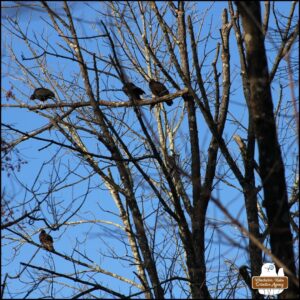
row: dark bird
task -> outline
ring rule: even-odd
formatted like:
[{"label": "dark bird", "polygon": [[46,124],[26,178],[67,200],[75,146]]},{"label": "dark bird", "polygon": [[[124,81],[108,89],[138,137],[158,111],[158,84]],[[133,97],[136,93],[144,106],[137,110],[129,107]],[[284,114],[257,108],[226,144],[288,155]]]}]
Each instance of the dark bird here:
[{"label": "dark bird", "polygon": [[250,268],[248,266],[244,265],[239,268],[239,274],[241,278],[244,281],[255,296],[255,299],[263,299],[263,296],[260,295],[258,291],[259,290],[252,289],[252,281],[251,277]]},{"label": "dark bird", "polygon": [[[169,92],[165,85],[159,82],[152,79],[150,79],[149,83],[149,87],[151,91],[155,96],[160,97],[164,96],[169,94]],[[166,105],[170,106],[174,103],[173,102],[172,100],[169,100],[165,102],[168,104]],[[152,109],[154,105],[151,105],[151,109]]]},{"label": "dark bird", "polygon": [[125,94],[130,97],[134,97],[132,98],[140,100],[140,95],[145,94],[145,92],[140,88],[136,86],[132,83],[130,82],[126,82],[122,89]]},{"label": "dark bird", "polygon": [[31,95],[30,99],[33,100],[37,99],[41,101],[45,101],[50,98],[55,98],[55,96],[53,92],[46,88],[39,88],[35,89],[33,94]]},{"label": "dark bird", "polygon": [[242,278],[247,285],[250,289],[250,290],[252,289],[251,284],[251,278],[249,274],[248,269],[249,269],[248,266],[244,265],[239,268],[239,273]]},{"label": "dark bird", "polygon": [[50,251],[54,251],[53,243],[53,239],[50,235],[45,232],[45,230],[41,230],[39,237],[39,239],[42,245],[46,250]]}]

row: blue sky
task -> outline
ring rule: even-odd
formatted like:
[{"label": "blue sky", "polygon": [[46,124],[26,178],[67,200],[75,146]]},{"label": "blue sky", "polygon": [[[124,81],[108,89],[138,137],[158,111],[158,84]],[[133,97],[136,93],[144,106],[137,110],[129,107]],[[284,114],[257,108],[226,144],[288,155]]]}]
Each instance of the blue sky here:
[{"label": "blue sky", "polygon": [[[63,253],[73,254],[75,258],[83,258],[73,251],[78,247],[91,259],[103,268],[133,279],[135,269],[125,261],[109,259],[104,254],[106,246],[112,247],[120,256],[124,256],[124,247],[113,235],[121,233],[116,227],[103,224],[84,223],[80,225],[65,227],[51,233],[55,241],[55,248]],[[117,212],[110,196],[104,189],[98,177],[93,175],[90,182],[86,179],[74,188],[63,189],[48,199],[57,202],[58,213],[66,212],[61,221],[71,214],[85,200],[79,214],[69,221],[101,220],[112,221],[122,225],[119,219],[113,214]],[[46,192],[49,188],[48,182],[54,174],[50,172],[50,166],[54,163],[49,159],[54,155],[64,160],[60,167],[61,176],[67,173],[69,166],[79,165],[79,160],[66,150],[61,150],[57,153],[57,148],[52,146],[43,149],[45,142],[30,140],[19,145],[18,149],[24,159],[28,161],[17,175],[19,180],[28,188],[32,188],[37,172],[42,172],[36,185],[41,185],[39,192]],[[74,272],[72,265],[59,257],[25,243],[17,252],[13,262],[8,260],[16,245],[12,243],[2,247],[2,274],[6,273],[15,274],[20,268],[19,262],[30,262],[35,265],[43,266],[46,260],[59,272]],[[207,242],[212,237],[213,242],[207,251],[208,263],[207,262],[208,278],[212,283],[220,262],[223,271],[228,270],[230,260],[235,260],[238,265],[248,263],[245,251],[226,244],[222,234],[218,234],[211,226],[206,235]],[[225,139],[228,140],[236,130],[235,118],[247,125],[247,112],[241,88],[241,81],[239,75],[239,61],[232,29],[230,47],[232,64],[231,75],[233,81],[229,116],[225,131]],[[32,38],[42,36],[49,38],[53,47],[62,42],[45,20],[49,20],[46,14],[21,9],[18,16],[22,29],[29,24],[28,33]],[[33,88],[21,81],[22,71],[13,66],[8,57],[9,53],[3,50],[2,72],[2,87],[7,90],[13,84],[16,96],[26,104]],[[89,5],[101,11],[104,7],[102,3],[95,2],[86,4],[72,2],[71,9],[75,17],[87,21],[80,24],[76,23],[76,29],[81,36],[90,34],[91,29],[101,30],[99,23],[99,14],[91,9]],[[206,48],[215,49],[221,25],[222,8],[227,8],[227,2],[198,2],[196,6],[200,13],[212,5],[203,28],[203,35],[210,30],[211,23],[212,38]],[[12,124],[26,132],[47,123],[35,113],[16,108],[2,109],[2,122]],[[220,182],[214,192],[214,197],[219,197],[230,212],[245,224],[244,198],[239,192]],[[2,171],[2,188],[18,203],[29,200],[31,196],[25,189],[20,187],[14,176],[9,177]],[[74,75],[78,68],[74,63],[52,57],[47,58],[50,73],[62,72],[65,79],[74,80]],[[6,44],[11,44],[18,58],[31,56],[20,40],[10,34],[2,27],[2,50]],[[200,145],[204,155],[207,150],[210,139],[210,134],[199,112],[198,116]],[[126,294],[128,293],[128,285],[104,275],[97,275],[97,281]],[[289,164],[293,161],[297,150],[296,141],[289,139],[283,150],[283,154]],[[222,223],[220,229],[235,238],[237,243],[246,246],[246,240],[233,226]],[[218,221],[227,221],[211,202],[208,209],[207,220],[216,225]],[[72,182],[90,174],[90,169],[81,165],[65,182]],[[13,293],[19,291],[22,298],[26,282],[22,284],[15,280],[13,284],[9,283],[8,290]],[[280,13],[287,14],[290,8],[290,2],[279,2],[275,4]],[[26,229],[30,235],[37,232],[44,224],[36,221],[33,226],[26,224]],[[101,93],[104,99],[124,98],[124,93]],[[142,87],[150,94],[144,81],[135,74],[130,73],[130,77]],[[274,84],[272,92],[275,108],[279,97],[278,85]],[[41,209],[50,223],[54,222],[52,215],[44,205]],[[98,51],[95,40],[85,42],[85,46],[94,51]],[[267,48],[274,48],[275,41],[270,37],[266,39]],[[232,140],[229,149],[237,156],[239,152]],[[121,89],[121,83],[115,80],[111,82],[111,88]],[[150,190],[146,188],[140,188],[141,196],[146,198]],[[45,132],[42,137],[55,138],[54,132]],[[65,298],[69,295],[67,290],[62,290],[57,293]],[[228,181],[233,184],[237,183],[230,171]],[[22,61],[27,67],[34,67],[33,61]],[[61,2],[51,3],[55,9],[61,9]],[[290,135],[294,127],[292,122],[289,130],[281,135]],[[284,98],[285,102],[291,96],[286,88]],[[271,51],[270,56],[270,67],[276,51]],[[4,18],[7,11],[5,9],[2,13],[2,23],[6,22]],[[289,122],[289,118],[283,118],[281,126]],[[218,169],[220,174],[224,173],[228,166]],[[287,169],[287,179],[291,176],[293,170]],[[154,123],[154,117],[147,115],[149,122]],[[246,290],[241,288],[239,296],[245,295]],[[216,52],[212,52],[208,60],[210,63]],[[83,199],[88,187],[90,189],[88,197]],[[38,234],[34,234],[33,240],[38,243]],[[2,93],[2,103],[6,103],[5,94]],[[108,50],[105,46],[100,49],[105,54]],[[188,147],[183,143],[180,147],[189,151]],[[131,124],[133,115],[129,114],[128,120]],[[186,124],[182,129],[182,134],[186,134]],[[42,170],[41,166],[45,161],[49,162]],[[274,21],[271,17],[270,27],[274,27]],[[240,136],[245,137],[245,132],[239,131]],[[32,297],[40,295],[38,291],[30,296]],[[20,208],[16,215],[23,213]],[[39,200],[44,195],[36,195]],[[200,59],[203,53],[199,48]],[[95,145],[90,145],[92,149],[96,149]],[[68,95],[72,97],[72,89]],[[30,278],[26,273],[26,281]],[[15,13],[9,13],[13,18]],[[32,68],[33,73],[38,71]],[[288,82],[283,80],[282,85]],[[149,111],[145,107],[144,112]],[[59,287],[55,286],[58,292]]]}]

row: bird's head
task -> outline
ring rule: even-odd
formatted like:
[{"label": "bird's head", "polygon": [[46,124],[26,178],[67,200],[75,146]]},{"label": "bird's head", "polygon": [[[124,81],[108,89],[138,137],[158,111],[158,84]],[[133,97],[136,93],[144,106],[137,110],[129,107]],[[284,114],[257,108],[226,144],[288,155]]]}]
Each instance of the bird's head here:
[{"label": "bird's head", "polygon": [[30,98],[30,100],[35,100],[35,95],[33,93]]}]

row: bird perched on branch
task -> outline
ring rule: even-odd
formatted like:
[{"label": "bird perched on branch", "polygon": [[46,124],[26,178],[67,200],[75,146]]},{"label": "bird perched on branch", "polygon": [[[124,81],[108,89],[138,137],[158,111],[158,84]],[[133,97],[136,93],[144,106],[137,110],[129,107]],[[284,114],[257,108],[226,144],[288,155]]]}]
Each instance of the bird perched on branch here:
[{"label": "bird perched on branch", "polygon": [[142,89],[136,86],[132,83],[130,82],[126,82],[128,83],[125,83],[122,89],[125,94],[130,97],[132,97],[139,100],[141,99],[140,96],[145,93]]},{"label": "bird perched on branch", "polygon": [[33,100],[37,99],[41,101],[45,101],[50,98],[55,98],[55,96],[53,92],[46,88],[39,88],[35,89],[33,94],[31,95],[30,99]]},{"label": "bird perched on branch", "polygon": [[239,268],[239,273],[241,277],[247,285],[251,291],[252,288],[251,285],[251,278],[249,274],[248,269],[249,269],[248,266],[244,265]]},{"label": "bird perched on branch", "polygon": [[53,239],[50,235],[45,232],[45,230],[41,230],[39,237],[39,239],[42,245],[46,250],[50,251],[54,251],[53,243]]},{"label": "bird perched on branch", "polygon": [[[164,96],[169,94],[169,92],[165,85],[159,82],[152,79],[150,79],[149,83],[149,87],[151,91],[155,96],[160,97]],[[166,105],[170,106],[174,103],[173,102],[172,100],[169,100],[165,102],[168,104]],[[152,109],[154,106],[154,104],[152,104],[150,108]]]}]

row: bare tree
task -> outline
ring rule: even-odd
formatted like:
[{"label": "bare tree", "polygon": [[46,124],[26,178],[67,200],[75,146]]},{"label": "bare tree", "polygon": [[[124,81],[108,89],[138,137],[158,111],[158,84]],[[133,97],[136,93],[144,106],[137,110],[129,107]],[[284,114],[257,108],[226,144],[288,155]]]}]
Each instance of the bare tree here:
[{"label": "bare tree", "polygon": [[[246,59],[250,91],[249,109],[253,122],[254,132],[258,143],[259,155],[260,175],[263,183],[264,197],[264,205],[266,209],[271,248],[274,255],[281,259],[284,265],[290,270],[292,274],[296,274],[292,235],[291,231],[288,201],[283,162],[277,136],[272,97],[271,93],[267,59],[264,44],[264,32],[261,19],[260,6],[259,2],[246,3],[246,2],[237,3],[241,13],[245,37]],[[292,282],[291,287],[287,293],[287,298],[297,294],[295,286]]]},{"label": "bare tree", "polygon": [[[199,299],[248,297],[263,298],[256,290],[251,289],[250,276],[260,275],[262,263],[268,259],[283,267],[291,287],[281,294],[281,298],[296,298],[299,288],[296,271],[298,232],[298,152],[289,155],[291,148],[298,151],[294,140],[299,139],[297,101],[293,85],[296,79],[291,74],[297,69],[295,43],[298,37],[297,2],[292,2],[289,15],[277,12],[274,4],[266,2],[262,19],[259,2],[253,2],[222,3],[222,10],[207,4],[207,9],[199,9],[200,3],[186,2],[125,2],[89,3],[79,6],[95,17],[96,22],[78,16],[79,8],[67,2],[54,3],[42,1],[38,3],[15,4],[21,11],[2,20],[4,29],[13,42],[7,45],[10,86],[2,88],[7,100],[1,104],[5,115],[14,109],[33,117],[35,121],[26,125],[22,119],[2,122],[6,136],[1,144],[4,157],[27,152],[20,147],[27,145],[39,151],[40,168],[25,179],[21,172],[33,164],[27,157],[28,164],[17,171],[9,166],[12,180],[21,190],[5,203],[7,212],[21,210],[18,217],[13,214],[2,223],[4,247],[14,250],[6,258],[10,260],[2,286],[2,296],[19,297],[101,297],[162,299],[167,298],[190,298]],[[22,14],[40,13],[44,30],[33,31],[30,17],[25,26]],[[40,230],[47,236],[51,233],[51,247],[43,247],[38,240]],[[215,31],[215,20],[209,21],[209,14],[214,10],[219,12],[219,28]],[[155,80],[163,90],[162,94],[147,86]],[[276,110],[273,103],[277,94],[270,89],[274,86],[280,91]],[[14,283],[21,287],[19,292],[12,289]],[[16,272],[10,267],[15,264],[20,269]],[[273,65],[268,72],[268,59]],[[243,108],[235,109],[236,101]],[[233,200],[235,209],[229,208]]]}]

